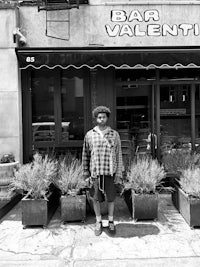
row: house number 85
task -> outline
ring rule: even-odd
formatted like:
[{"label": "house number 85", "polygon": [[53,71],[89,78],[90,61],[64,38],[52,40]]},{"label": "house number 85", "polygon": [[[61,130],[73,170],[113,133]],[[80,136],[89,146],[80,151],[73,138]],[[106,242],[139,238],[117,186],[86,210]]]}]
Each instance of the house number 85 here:
[{"label": "house number 85", "polygon": [[35,57],[26,57],[26,62],[35,62]]}]

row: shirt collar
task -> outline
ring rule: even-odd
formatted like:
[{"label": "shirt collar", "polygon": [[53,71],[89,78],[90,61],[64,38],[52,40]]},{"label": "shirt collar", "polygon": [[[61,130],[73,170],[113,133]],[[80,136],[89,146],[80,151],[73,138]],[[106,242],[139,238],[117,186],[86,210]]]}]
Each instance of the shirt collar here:
[{"label": "shirt collar", "polygon": [[[96,126],[92,129],[99,134],[100,134],[100,130],[98,126]],[[111,128],[110,126],[107,126],[106,130],[102,132],[105,134],[109,132],[110,132]]]}]

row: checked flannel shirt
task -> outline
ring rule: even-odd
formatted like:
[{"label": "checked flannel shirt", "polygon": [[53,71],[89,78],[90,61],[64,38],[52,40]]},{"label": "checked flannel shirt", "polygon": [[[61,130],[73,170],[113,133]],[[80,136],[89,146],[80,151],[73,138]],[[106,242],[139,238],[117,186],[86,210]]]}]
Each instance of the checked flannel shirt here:
[{"label": "checked flannel shirt", "polygon": [[119,135],[117,132],[109,127],[102,134],[97,126],[91,130],[86,133],[84,141],[82,157],[83,171],[84,176],[89,176],[93,178],[97,178],[101,175],[109,175],[113,176],[115,173],[115,182],[117,183],[121,181],[122,177],[122,170],[123,166],[122,162],[121,143]]}]

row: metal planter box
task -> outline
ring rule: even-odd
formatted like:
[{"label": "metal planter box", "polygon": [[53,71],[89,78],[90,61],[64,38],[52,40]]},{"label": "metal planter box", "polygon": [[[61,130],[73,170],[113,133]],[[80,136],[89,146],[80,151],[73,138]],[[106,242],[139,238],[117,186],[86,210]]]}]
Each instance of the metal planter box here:
[{"label": "metal planter box", "polygon": [[75,195],[77,196],[63,195],[65,196],[61,196],[60,200],[61,208],[61,219],[63,222],[76,221],[85,221],[86,217],[86,195]]},{"label": "metal planter box", "polygon": [[23,198],[21,202],[22,210],[22,222],[24,229],[28,226],[43,226],[43,228],[46,228],[50,220],[53,215],[59,204],[59,196],[58,192],[54,191],[56,192],[50,192],[47,197],[47,201],[46,199],[29,199],[27,195]]},{"label": "metal planter box", "polygon": [[174,206],[175,206],[178,211],[179,209],[179,186],[176,184],[173,185],[172,198],[172,202]]},{"label": "metal planter box", "polygon": [[187,195],[181,188],[178,188],[178,195],[179,207],[179,211],[185,220],[189,225],[191,227],[199,227],[200,225],[200,199],[196,198],[192,198]]},{"label": "metal planter box", "polygon": [[[134,194],[136,193],[132,190],[128,190],[125,194],[125,200],[132,215],[133,219],[138,220],[156,220],[158,216],[158,194]],[[132,205],[132,209],[131,207]]]}]

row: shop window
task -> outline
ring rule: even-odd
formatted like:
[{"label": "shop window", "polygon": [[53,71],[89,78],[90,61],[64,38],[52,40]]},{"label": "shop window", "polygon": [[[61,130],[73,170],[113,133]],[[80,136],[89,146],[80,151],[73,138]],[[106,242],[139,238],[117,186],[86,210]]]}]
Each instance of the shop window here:
[{"label": "shop window", "polygon": [[63,71],[62,73],[61,82],[61,105],[62,133],[62,142],[63,142],[71,140],[83,140],[84,136],[84,97],[83,78],[78,77],[76,76],[72,77],[68,77],[68,75],[67,71]]},{"label": "shop window", "polygon": [[191,150],[191,114],[190,91],[190,85],[172,85],[167,86],[160,86],[160,118],[161,126],[160,124],[161,136],[161,153],[163,154],[168,151],[172,149],[178,149]]},{"label": "shop window", "polygon": [[33,143],[46,141],[51,142],[55,142],[55,125],[54,104],[55,82],[55,77],[52,72],[46,71],[33,71],[32,74],[31,95],[32,97],[32,129]]},{"label": "shop window", "polygon": [[31,93],[32,115],[32,140],[34,145],[40,143],[43,147],[44,142],[48,142],[48,144],[55,147],[64,145],[67,142],[70,147],[70,141],[77,140],[83,140],[84,136],[84,97],[83,78],[77,76],[71,72],[71,76],[68,75],[69,71],[37,70],[32,72]]},{"label": "shop window", "polygon": [[151,108],[152,86],[149,80],[155,80],[155,70],[144,71],[146,70],[120,70],[116,72],[116,127],[121,137],[122,151],[124,162],[126,165],[126,160],[133,156],[137,154],[151,154],[151,149],[150,145],[151,141],[149,137],[151,126]]},{"label": "shop window", "polygon": [[196,85],[195,96],[195,101],[196,101],[200,100],[200,86],[198,85]]},{"label": "shop window", "polygon": [[177,80],[184,79],[195,79],[193,78],[199,79],[200,75],[199,69],[195,68],[197,69],[176,69],[178,70],[172,69],[162,69],[158,72],[160,72],[160,77],[161,81],[163,78],[164,80],[171,79]]},{"label": "shop window", "polygon": [[120,82],[121,81],[127,82],[127,83],[130,87],[131,85],[134,86],[131,83],[131,81],[139,81],[154,80],[156,79],[155,74],[155,70],[153,69],[148,70],[144,70],[136,69],[132,70],[126,69],[128,70],[117,70],[116,73],[116,80]]}]

